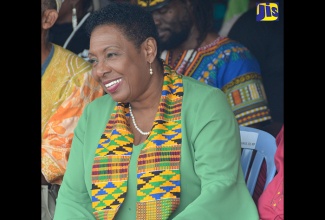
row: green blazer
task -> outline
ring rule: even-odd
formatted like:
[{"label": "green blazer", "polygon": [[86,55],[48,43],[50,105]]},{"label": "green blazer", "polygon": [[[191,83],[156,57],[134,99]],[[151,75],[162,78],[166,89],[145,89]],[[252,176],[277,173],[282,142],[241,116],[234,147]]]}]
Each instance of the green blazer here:
[{"label": "green blazer", "polygon": [[[202,219],[209,220],[258,220],[259,218],[256,206],[246,187],[240,162],[241,149],[239,127],[232,111],[223,92],[217,88],[212,87],[184,75],[183,82],[184,93],[181,113],[182,127],[182,141],[180,166],[181,180],[181,189],[180,204],[169,219],[178,220]],[[92,184],[91,175],[95,151],[110,116],[116,104],[109,95],[105,95],[90,103],[85,109],[76,127],[66,172],[58,196],[54,220],[66,220],[71,219],[86,220],[95,219],[92,208],[91,193]],[[136,217],[136,171],[137,159],[143,144],[134,147],[129,167],[128,188],[127,195],[114,220],[132,220]]]}]

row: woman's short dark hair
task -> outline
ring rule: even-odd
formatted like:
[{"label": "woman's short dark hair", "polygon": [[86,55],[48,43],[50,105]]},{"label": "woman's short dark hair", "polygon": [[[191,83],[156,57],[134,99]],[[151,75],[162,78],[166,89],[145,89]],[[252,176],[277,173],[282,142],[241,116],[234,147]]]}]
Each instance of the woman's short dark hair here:
[{"label": "woman's short dark hair", "polygon": [[126,38],[133,42],[136,48],[139,49],[142,43],[149,37],[153,37],[157,42],[157,46],[158,54],[160,54],[158,33],[153,19],[152,15],[141,7],[137,5],[126,2],[112,2],[107,5],[93,12],[89,17],[85,26],[87,33],[90,35],[93,30],[98,26],[103,25],[115,25],[124,33]]}]

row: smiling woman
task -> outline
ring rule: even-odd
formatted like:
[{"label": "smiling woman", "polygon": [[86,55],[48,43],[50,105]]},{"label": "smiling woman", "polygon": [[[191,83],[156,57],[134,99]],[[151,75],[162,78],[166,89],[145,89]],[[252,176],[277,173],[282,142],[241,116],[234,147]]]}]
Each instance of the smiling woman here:
[{"label": "smiling woman", "polygon": [[208,220],[217,219],[247,219],[258,220],[257,209],[247,189],[240,163],[240,137],[238,124],[223,92],[219,89],[212,87],[186,76],[179,74],[159,58],[160,52],[157,30],[151,14],[133,3],[111,3],[92,14],[87,21],[86,28],[90,35],[89,59],[92,64],[92,74],[107,93],[87,106],[76,128],[66,173],[58,197],[54,220],[79,219],[139,220],[144,219],[167,220],[195,219],[204,218]]}]

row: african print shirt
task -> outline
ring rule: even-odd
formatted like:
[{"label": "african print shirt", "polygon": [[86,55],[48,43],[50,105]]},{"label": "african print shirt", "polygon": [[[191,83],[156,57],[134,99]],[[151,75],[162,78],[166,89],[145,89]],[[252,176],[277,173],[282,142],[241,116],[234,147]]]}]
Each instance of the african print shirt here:
[{"label": "african print shirt", "polygon": [[170,51],[163,51],[161,57],[167,64],[172,66],[178,73],[189,76],[207,84],[220,89],[226,93],[228,101],[232,109],[239,124],[245,126],[266,121],[271,119],[270,110],[268,106],[267,99],[262,81],[259,64],[255,57],[249,51],[249,50],[239,43],[232,40],[226,37],[219,37],[209,45],[201,47],[196,50],[187,50],[182,53],[176,61],[174,65],[171,65],[171,59],[172,55]]}]

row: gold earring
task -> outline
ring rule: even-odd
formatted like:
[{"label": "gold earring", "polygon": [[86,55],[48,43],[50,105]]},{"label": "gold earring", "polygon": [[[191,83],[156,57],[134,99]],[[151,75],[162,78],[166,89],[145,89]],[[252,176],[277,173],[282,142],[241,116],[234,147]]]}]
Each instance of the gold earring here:
[{"label": "gold earring", "polygon": [[75,5],[74,5],[72,9],[72,24],[73,30],[75,30],[77,26],[77,17]]},{"label": "gold earring", "polygon": [[149,70],[151,76],[153,74],[152,65],[151,67],[151,62],[149,62],[150,67]]}]

